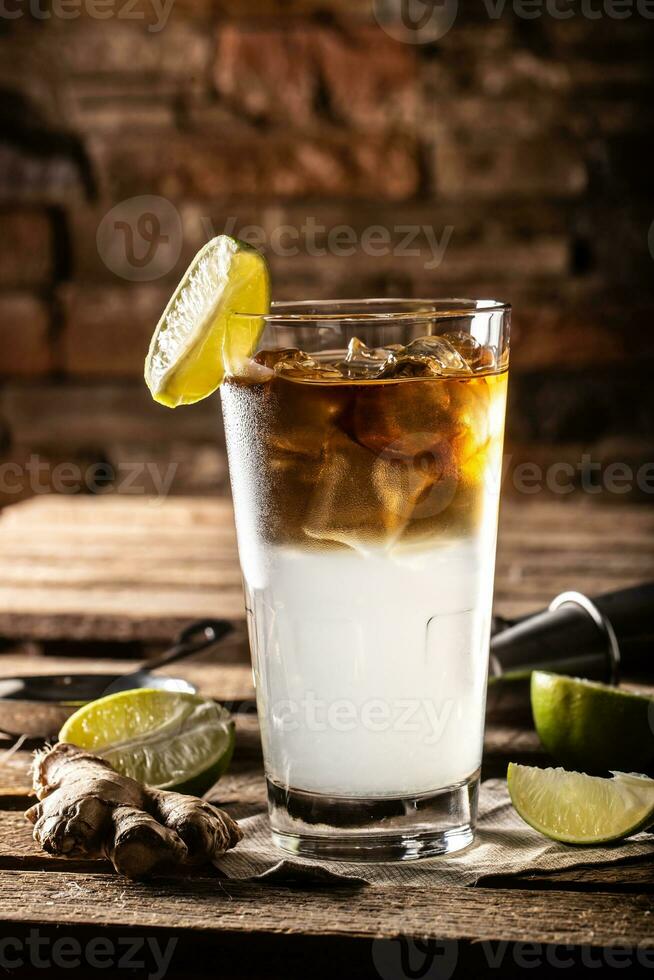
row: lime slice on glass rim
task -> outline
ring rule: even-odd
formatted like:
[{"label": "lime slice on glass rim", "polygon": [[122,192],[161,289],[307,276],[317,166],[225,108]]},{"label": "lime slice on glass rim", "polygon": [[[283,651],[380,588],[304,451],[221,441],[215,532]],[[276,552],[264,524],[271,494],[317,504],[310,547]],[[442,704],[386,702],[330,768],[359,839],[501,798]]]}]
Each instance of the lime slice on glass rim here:
[{"label": "lime slice on glass rim", "polygon": [[555,760],[566,768],[601,774],[616,770],[641,772],[654,774],[654,698],[633,693],[596,682],[534,670],[531,679],[531,705],[535,727],[544,748]]},{"label": "lime slice on glass rim", "polygon": [[[256,347],[263,324],[261,317],[270,310],[270,280],[266,260],[257,250],[245,243],[222,234],[207,243],[196,255],[170,300],[155,330],[145,364],[145,379],[155,401],[172,408],[182,404],[192,404],[206,397],[218,388],[224,377],[226,364],[235,365],[251,356]],[[235,312],[249,315],[234,317]]]},{"label": "lime slice on glass rim", "polygon": [[113,694],[84,705],[65,722],[59,734],[59,740],[93,752],[107,760],[117,771],[145,785],[201,795],[227,770],[234,749],[234,723],[229,712],[214,701],[187,693],[150,689],[138,689]]},{"label": "lime slice on glass rim", "polygon": [[559,768],[542,769],[510,763],[507,774],[508,788],[513,805],[523,820],[539,832],[557,841],[580,845],[597,844],[620,840],[654,823],[654,780],[638,774],[614,772],[612,779],[592,776]]}]

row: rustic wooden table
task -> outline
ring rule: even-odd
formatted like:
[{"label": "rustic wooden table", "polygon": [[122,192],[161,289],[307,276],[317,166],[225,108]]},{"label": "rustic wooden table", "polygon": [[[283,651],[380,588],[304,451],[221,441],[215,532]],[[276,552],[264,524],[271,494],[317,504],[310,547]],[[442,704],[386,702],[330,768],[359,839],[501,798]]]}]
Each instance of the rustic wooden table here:
[{"label": "rustic wooden table", "polygon": [[[574,965],[573,974],[624,965],[651,977],[654,966],[654,869],[646,860],[612,867],[503,878],[501,872],[477,887],[302,887],[226,882],[210,871],[138,885],[116,877],[106,863],[49,858],[35,847],[25,817],[31,744],[13,751],[14,739],[0,739],[0,967],[18,975],[34,975],[35,957],[50,961],[50,973],[68,976],[75,968],[87,976],[105,952],[104,964],[155,977],[239,976],[372,976],[381,980],[478,975],[518,976],[537,965],[546,975]],[[230,506],[226,501],[172,499],[158,504],[139,498],[37,498],[0,514],[0,636],[5,639],[0,675],[76,670],[127,669],[133,661],[126,657],[167,641],[182,624],[199,615],[225,616],[242,623],[243,612]],[[507,503],[502,516],[496,595],[497,612],[510,616],[534,610],[570,586],[594,593],[654,578],[654,513],[641,508],[599,507],[583,503]],[[253,692],[242,628],[214,654],[178,668],[206,694],[222,699],[249,698]],[[232,768],[213,793],[223,804],[261,801],[264,791],[256,718],[239,717],[237,749]],[[484,764],[486,774],[501,774],[509,759],[545,762],[535,735],[526,724],[507,718],[488,726]]]}]

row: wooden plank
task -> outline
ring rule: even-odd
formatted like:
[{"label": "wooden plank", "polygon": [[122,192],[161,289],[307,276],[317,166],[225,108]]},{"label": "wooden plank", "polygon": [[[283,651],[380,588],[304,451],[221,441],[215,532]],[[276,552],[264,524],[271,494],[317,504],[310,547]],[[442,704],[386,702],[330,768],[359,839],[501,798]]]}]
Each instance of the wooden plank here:
[{"label": "wooden plank", "polygon": [[[126,496],[86,497],[40,496],[5,510],[0,517],[0,636],[42,639],[168,640],[191,618],[214,615],[242,621],[244,614],[231,504],[222,498],[171,498],[164,500]],[[521,615],[545,605],[559,591],[572,587],[596,594],[654,577],[654,516],[647,508],[598,504],[586,500],[505,500],[502,510],[496,580],[496,610],[505,616]]]},{"label": "wooden plank", "polygon": [[479,887],[514,887],[544,890],[555,889],[568,891],[575,890],[593,890],[621,892],[626,891],[636,891],[642,893],[654,894],[654,871],[651,860],[641,859],[632,863],[624,862],[620,864],[571,869],[535,874],[522,874],[512,879],[499,875],[493,878],[484,879],[479,883]]},{"label": "wooden plank", "polygon": [[[127,523],[140,527],[146,524],[159,529],[169,529],[173,526],[185,527],[203,525],[222,527],[224,522],[232,513],[231,503],[225,499],[217,497],[170,497],[163,500],[142,496],[118,495],[96,496],[49,494],[32,498],[4,511],[2,517],[2,524],[24,526],[67,524],[78,526],[82,523],[97,526],[98,514],[102,513],[104,521],[124,527]],[[161,520],[165,512],[165,521]]]},{"label": "wooden plank", "polygon": [[59,616],[88,615],[109,619],[124,618],[134,623],[139,620],[162,619],[164,611],[176,622],[211,616],[233,620],[242,619],[244,615],[242,593],[233,589],[221,590],[206,588],[194,590],[189,602],[190,591],[172,587],[139,591],[110,582],[106,588],[92,587],[69,591],[42,588],[16,589],[0,587],[0,606],[11,612],[0,626],[0,634],[7,636],[12,623],[16,623],[15,613],[9,610],[19,610],[24,620],[28,615],[36,619],[43,614],[54,619]]},{"label": "wooden plank", "polygon": [[[0,865],[3,889],[6,871],[58,871],[64,873],[69,881],[76,882],[80,873],[111,875],[111,868],[106,862],[78,859],[70,861],[45,854],[33,843],[31,826],[25,821],[23,810],[34,801],[24,796],[16,798],[13,810],[6,810],[7,798],[0,798]],[[505,878],[498,876],[483,883],[483,889],[576,890],[600,889],[605,892],[611,891],[644,894],[654,891],[651,861],[641,861],[605,868],[571,869],[547,875],[527,875]],[[237,717],[237,748],[231,768],[208,795],[209,799],[221,806],[246,803],[261,807],[265,806],[265,790],[256,717]],[[486,758],[509,751],[512,757],[524,760],[527,754],[540,752],[535,733],[505,725],[490,727],[487,735]],[[8,767],[24,783],[31,756],[29,752],[20,750],[6,763],[0,755],[0,782],[7,781]],[[440,888],[435,892],[434,901],[440,901]],[[41,896],[40,883],[36,882],[37,893]],[[270,897],[266,887],[264,898]]]},{"label": "wooden plank", "polygon": [[[151,926],[204,935],[375,937],[403,934],[422,938],[607,944],[653,941],[651,914],[652,872],[648,862],[493,880],[478,889],[438,888],[300,890],[225,882],[209,877],[134,885],[111,874],[106,863],[64,863],[38,852],[22,813],[29,752],[25,749],[4,761],[0,741],[0,785],[7,793],[0,801],[0,861],[5,917],[17,923],[43,922],[45,907],[52,922],[108,927]],[[0,519],[0,634],[16,627],[24,636],[164,639],[195,615],[216,615],[219,601],[232,603],[234,618],[243,616],[230,506],[227,501],[172,499],[154,508],[146,499],[106,498],[39,498],[7,511]],[[654,575],[651,545],[654,517],[639,509],[521,502],[504,507],[498,564],[497,607],[503,614],[519,614],[539,606],[566,586],[601,591]],[[265,792],[255,718],[238,718],[237,752],[231,771],[213,791],[222,802],[263,804]],[[231,700],[253,697],[251,675],[248,666],[190,663],[167,671],[184,674],[209,695]],[[509,758],[538,761],[543,757],[534,732],[519,725],[502,724],[487,728],[484,769],[500,774]],[[135,661],[104,661],[58,657],[56,670],[127,670]],[[0,677],[26,671],[26,658],[7,653],[0,657]],[[55,669],[47,658],[31,658],[29,670],[44,674]]]},{"label": "wooden plank", "polygon": [[30,771],[33,755],[31,748],[23,747],[16,751],[17,739],[0,734],[0,808],[5,808],[9,799],[23,800],[31,795],[32,780]]},{"label": "wooden plank", "polygon": [[220,498],[192,500],[171,498],[160,503],[149,498],[107,497],[97,498],[42,496],[7,509],[0,517],[0,567],[3,571],[0,588],[0,634],[14,637],[116,640],[147,639],[168,641],[190,619],[213,616],[240,621],[244,616],[240,571],[237,560],[231,503]]},{"label": "wooden plank", "polygon": [[[224,701],[239,700],[254,697],[254,692],[251,667],[247,664],[197,663],[190,660],[160,668],[156,671],[162,675],[175,677],[181,674],[191,683],[197,686],[199,693]],[[56,662],[46,657],[27,658],[16,654],[0,654],[0,678],[21,675],[41,675],[55,673],[89,673],[96,674],[113,673],[122,674],[141,665],[139,661],[128,659],[121,660],[68,657],[57,657]]]},{"label": "wooden plank", "polygon": [[98,380],[91,384],[46,382],[5,383],[0,390],[0,414],[12,420],[12,437],[16,447],[41,447],[46,453],[53,445],[61,451],[76,452],[91,446],[113,446],[119,432],[122,444],[140,444],[152,447],[182,443],[216,445],[225,440],[220,422],[220,401],[216,397],[190,406],[188,411],[174,413],[152,402],[144,383],[124,381],[114,383]]},{"label": "wooden plank", "polygon": [[[22,749],[5,760],[7,753],[0,751],[0,788],[0,823],[0,869],[27,870],[100,871],[105,874],[111,870],[106,863],[87,860],[70,861],[44,854],[32,841],[32,827],[25,821],[23,812],[33,801],[29,794],[31,752]],[[604,890],[654,892],[654,873],[651,861],[642,859],[637,862],[623,863],[614,866],[571,869],[549,874],[528,874],[506,878],[499,875],[482,883],[483,887],[555,889],[579,889],[600,888]],[[257,721],[255,716],[237,716],[237,735],[235,755],[229,771],[208,794],[207,798],[221,806],[250,804],[260,808],[265,808],[266,794]],[[484,767],[488,774],[503,775],[508,758],[542,764],[544,759],[536,734],[531,730],[505,724],[487,726]]]},{"label": "wooden plank", "polygon": [[[88,644],[94,642],[118,643],[149,642],[169,643],[192,620],[207,613],[199,613],[191,607],[189,613],[185,615],[164,613],[136,618],[120,614],[116,604],[108,613],[80,612],[79,608],[70,613],[53,612],[40,614],[38,610],[27,609],[19,612],[10,611],[0,612],[0,638],[24,639],[47,642],[70,641]],[[213,608],[212,615],[217,613]]]},{"label": "wooden plank", "polygon": [[127,926],[156,927],[207,934],[317,936],[378,938],[402,935],[423,939],[494,940],[603,945],[652,944],[654,937],[650,895],[625,893],[617,904],[613,893],[548,891],[545,901],[541,893],[524,889],[480,889],[445,886],[369,887],[361,889],[340,886],[309,890],[276,887],[206,878],[186,879],[156,879],[149,883],[132,883],[111,875],[77,873],[4,871],[2,875],[3,919],[12,923],[42,921],[46,907],[48,920],[64,924],[91,924],[95,927]]},{"label": "wooden plank", "polygon": [[[641,859],[637,862],[587,868],[569,869],[543,874],[527,874],[508,877],[500,875],[482,881],[478,887],[538,890],[595,890],[620,892],[629,891],[645,894],[654,892],[654,876],[651,861]],[[26,800],[23,808],[11,811],[0,809],[0,880],[3,872],[8,870],[29,871],[60,871],[66,874],[81,872],[113,874],[110,862],[98,859],[68,859],[47,854],[33,841],[32,828],[24,816],[24,809],[34,801]],[[233,776],[230,784],[223,787],[215,802],[224,805],[236,802],[263,804],[262,782],[247,776]]]}]

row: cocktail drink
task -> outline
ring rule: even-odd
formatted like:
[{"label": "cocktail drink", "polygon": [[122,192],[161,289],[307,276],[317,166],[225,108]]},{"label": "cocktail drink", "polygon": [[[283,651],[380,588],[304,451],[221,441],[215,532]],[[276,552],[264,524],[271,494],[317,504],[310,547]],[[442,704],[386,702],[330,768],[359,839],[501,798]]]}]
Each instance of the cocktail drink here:
[{"label": "cocktail drink", "polygon": [[273,831],[277,844],[298,853],[376,860],[442,853],[463,847],[472,840],[482,745],[507,373],[509,308],[493,301],[373,301],[273,305],[256,356],[225,378],[221,391]]}]

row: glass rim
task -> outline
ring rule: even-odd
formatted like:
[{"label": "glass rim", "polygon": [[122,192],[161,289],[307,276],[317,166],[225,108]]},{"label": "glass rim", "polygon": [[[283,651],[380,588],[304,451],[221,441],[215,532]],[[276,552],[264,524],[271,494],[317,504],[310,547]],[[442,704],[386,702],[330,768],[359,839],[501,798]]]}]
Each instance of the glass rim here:
[{"label": "glass rim", "polygon": [[472,299],[454,298],[430,299],[412,298],[408,299],[376,297],[363,299],[346,299],[278,301],[272,303],[268,314],[234,313],[236,317],[259,317],[269,324],[308,323],[338,321],[378,324],[390,321],[400,321],[449,319],[498,313],[509,313],[512,304],[490,299]]}]

